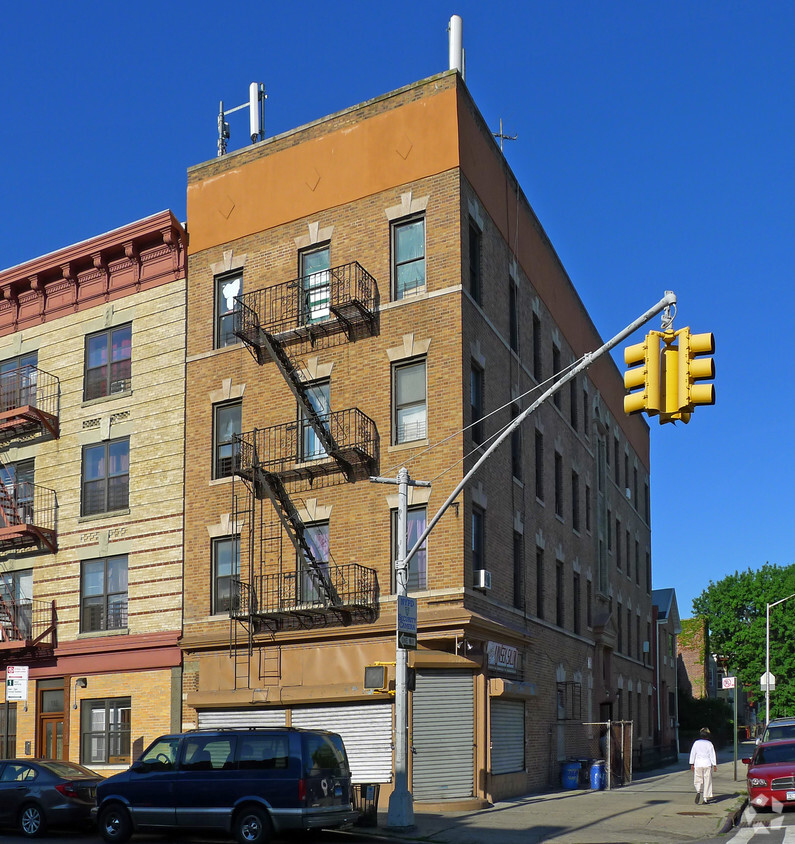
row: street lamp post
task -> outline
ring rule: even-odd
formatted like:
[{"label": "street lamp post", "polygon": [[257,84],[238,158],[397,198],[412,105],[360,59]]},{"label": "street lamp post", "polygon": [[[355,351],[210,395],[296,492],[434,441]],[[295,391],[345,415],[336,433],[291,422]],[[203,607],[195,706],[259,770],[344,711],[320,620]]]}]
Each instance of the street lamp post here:
[{"label": "street lamp post", "polygon": [[766,604],[766,659],[765,682],[765,695],[766,715],[765,724],[769,723],[770,717],[770,609],[795,597],[795,593],[774,602]]}]

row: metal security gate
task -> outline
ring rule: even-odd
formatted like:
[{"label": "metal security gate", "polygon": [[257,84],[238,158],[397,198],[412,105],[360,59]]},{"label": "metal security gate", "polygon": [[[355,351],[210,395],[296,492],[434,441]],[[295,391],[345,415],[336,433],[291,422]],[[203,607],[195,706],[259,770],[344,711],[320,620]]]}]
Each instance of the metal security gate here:
[{"label": "metal security gate", "polygon": [[198,711],[198,725],[200,729],[243,728],[252,727],[284,726],[286,722],[286,711],[282,709],[251,708],[238,710]]},{"label": "metal security gate", "polygon": [[292,726],[305,728],[330,730],[339,734],[344,741],[351,769],[353,783],[391,783],[393,770],[392,751],[392,702],[387,703],[292,709]]},{"label": "metal security gate", "polygon": [[411,741],[413,748],[413,763],[412,792],[415,800],[424,801],[472,797],[474,786],[474,684],[472,673],[438,670],[417,671],[412,704],[412,724]]},{"label": "metal security gate", "polygon": [[492,698],[490,702],[491,708],[491,774],[504,774],[525,771],[525,706],[523,700],[501,700]]}]

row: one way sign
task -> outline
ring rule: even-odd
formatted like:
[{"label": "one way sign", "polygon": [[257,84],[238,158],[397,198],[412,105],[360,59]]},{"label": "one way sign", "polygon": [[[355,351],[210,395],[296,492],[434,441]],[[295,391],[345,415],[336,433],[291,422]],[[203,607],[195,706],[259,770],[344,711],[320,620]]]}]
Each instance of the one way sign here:
[{"label": "one way sign", "polygon": [[398,641],[398,648],[409,650],[416,650],[417,646],[417,634],[401,631],[397,633]]}]

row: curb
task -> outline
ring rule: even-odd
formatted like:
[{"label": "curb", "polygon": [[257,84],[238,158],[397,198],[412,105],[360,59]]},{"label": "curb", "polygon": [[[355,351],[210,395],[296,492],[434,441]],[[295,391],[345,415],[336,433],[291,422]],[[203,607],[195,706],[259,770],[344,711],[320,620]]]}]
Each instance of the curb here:
[{"label": "curb", "polygon": [[726,834],[737,825],[748,804],[748,800],[746,797],[737,809],[730,813],[726,818],[718,833],[720,834]]}]

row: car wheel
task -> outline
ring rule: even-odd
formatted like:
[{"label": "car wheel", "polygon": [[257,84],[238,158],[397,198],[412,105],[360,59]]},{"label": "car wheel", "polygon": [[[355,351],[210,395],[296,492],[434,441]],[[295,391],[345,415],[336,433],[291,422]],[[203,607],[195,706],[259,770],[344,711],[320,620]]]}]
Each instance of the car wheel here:
[{"label": "car wheel", "polygon": [[258,807],[252,806],[241,809],[236,816],[233,830],[236,841],[240,844],[266,844],[271,838],[273,831],[270,819],[266,811]]},{"label": "car wheel", "polygon": [[27,804],[22,807],[18,817],[18,826],[22,835],[29,838],[34,838],[42,835],[46,827],[45,819],[40,807],[34,804]]},{"label": "car wheel", "polygon": [[129,840],[132,833],[132,826],[129,814],[121,805],[111,805],[104,808],[99,812],[97,825],[102,838],[111,844],[120,844]]}]

